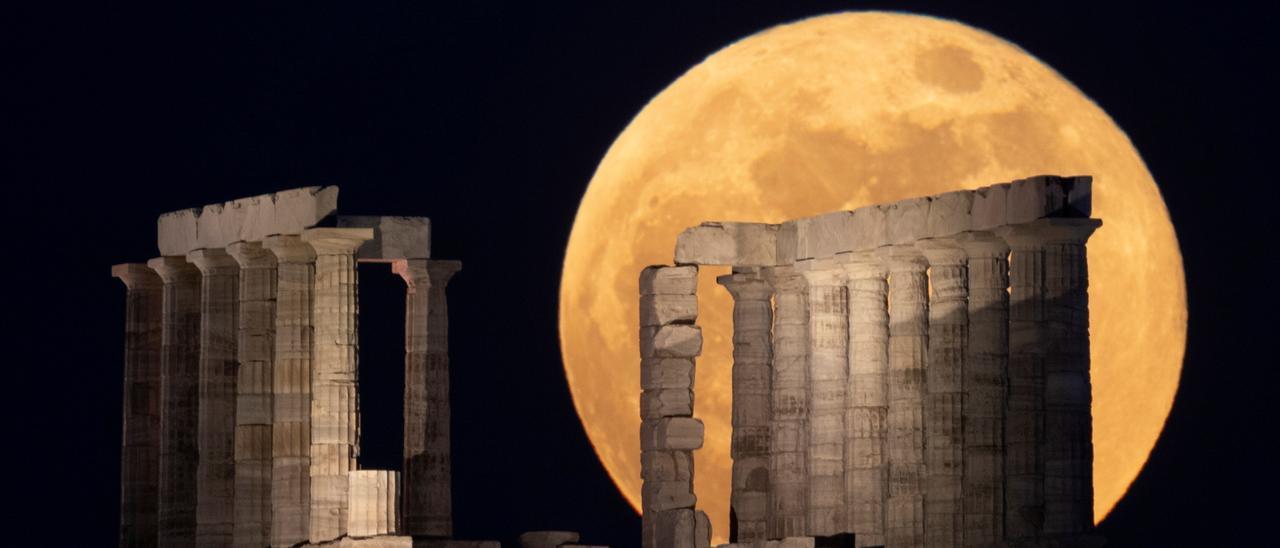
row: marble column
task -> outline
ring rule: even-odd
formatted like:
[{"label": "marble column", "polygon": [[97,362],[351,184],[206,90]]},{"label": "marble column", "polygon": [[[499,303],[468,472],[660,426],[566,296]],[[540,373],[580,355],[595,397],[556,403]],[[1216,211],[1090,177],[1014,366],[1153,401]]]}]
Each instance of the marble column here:
[{"label": "marble column", "polygon": [[925,384],[926,390],[925,415],[927,487],[925,500],[926,546],[932,548],[948,548],[963,545],[963,482],[964,458],[963,404],[964,394],[963,379],[968,340],[968,289],[967,254],[955,239],[940,238],[918,241],[915,246],[922,250],[929,264],[930,300],[928,304],[928,352]]},{"label": "marble column", "polygon": [[770,417],[769,513],[767,519],[767,538],[772,539],[805,536],[807,528],[808,500],[808,473],[807,456],[808,448],[806,420],[808,413],[808,288],[804,277],[791,266],[773,267],[770,272],[775,291],[772,386]]},{"label": "marble column", "polygon": [[844,423],[848,368],[847,348],[848,340],[848,311],[842,270],[829,261],[815,261],[803,273],[808,285],[809,323],[809,346],[808,369],[809,373],[808,466],[808,536],[828,536],[845,532]]},{"label": "marble column", "polygon": [[968,305],[969,334],[963,376],[964,397],[963,402],[964,456],[963,479],[964,546],[979,547],[992,546],[1003,538],[1004,468],[1004,419],[1009,340],[1008,245],[990,233],[979,232],[962,235],[961,240],[967,255],[969,288]]},{"label": "marble column", "polygon": [[227,246],[227,251],[239,264],[238,372],[236,384],[235,443],[235,491],[233,544],[238,547],[262,547],[270,544],[271,522],[273,367],[277,273],[275,256],[259,242],[237,242]]},{"label": "marble column", "polygon": [[314,307],[314,326],[311,416],[311,481],[310,542],[318,543],[337,539],[346,533],[348,501],[348,471],[355,470],[359,447],[357,390],[358,360],[357,305],[357,276],[355,252],[363,242],[372,238],[372,228],[312,228],[303,232],[302,240],[312,246],[316,253]]},{"label": "marble column", "polygon": [[188,547],[196,542],[196,486],[198,459],[198,393],[200,354],[200,305],[201,281],[199,271],[183,257],[165,256],[150,260],[147,264],[163,281],[161,376],[158,537],[158,546]]},{"label": "marble column", "polygon": [[450,413],[447,284],[462,265],[457,261],[430,261],[423,258],[395,261],[391,268],[406,281],[405,331],[404,462],[402,471],[403,531],[407,535],[446,537],[452,536]]},{"label": "marble column", "polygon": [[314,332],[313,291],[316,256],[313,249],[296,235],[267,236],[263,244],[275,257],[277,264],[277,284],[272,381],[271,545],[277,547],[291,546],[308,541],[309,536],[311,415],[313,344]]},{"label": "marble column", "polygon": [[231,546],[234,523],[234,491],[235,469],[234,461],[237,358],[239,265],[224,249],[199,249],[188,253],[188,260],[201,271],[201,303],[198,431],[199,463],[197,469],[197,522],[196,545],[210,547]]},{"label": "marble column", "polygon": [[1083,533],[1093,530],[1092,432],[1087,260],[1085,242],[1101,222],[1094,219],[1046,219],[1035,223],[1043,244],[1044,276],[1044,318],[1047,326],[1048,352],[1045,358],[1045,416],[1044,445],[1045,479],[1045,535],[1053,536]]},{"label": "marble column", "polygon": [[121,280],[127,288],[126,305],[121,464],[121,509],[119,545],[123,547],[155,546],[157,539],[161,386],[160,379],[162,339],[162,281],[156,273],[143,264],[117,264],[111,268],[112,276]]},{"label": "marble column", "polygon": [[731,457],[733,461],[729,542],[741,543],[767,540],[766,522],[769,492],[770,402],[772,379],[772,286],[756,270],[717,277],[717,281],[727,289],[734,299],[733,316],[732,416]]},{"label": "marble column", "polygon": [[887,271],[883,262],[872,253],[862,252],[848,255],[844,264],[849,316],[849,374],[846,405],[845,473],[847,520],[858,547],[885,546],[885,499],[887,495],[888,470],[886,448],[888,403],[887,388],[889,327],[887,301]]},{"label": "marble column", "polygon": [[928,346],[928,295],[927,262],[918,249],[908,245],[886,248],[882,253],[889,266],[889,366],[888,389],[889,402],[888,421],[889,485],[886,507],[886,527],[887,545],[906,548],[922,546],[924,541],[924,498],[926,475],[923,411],[925,394],[925,375]]}]

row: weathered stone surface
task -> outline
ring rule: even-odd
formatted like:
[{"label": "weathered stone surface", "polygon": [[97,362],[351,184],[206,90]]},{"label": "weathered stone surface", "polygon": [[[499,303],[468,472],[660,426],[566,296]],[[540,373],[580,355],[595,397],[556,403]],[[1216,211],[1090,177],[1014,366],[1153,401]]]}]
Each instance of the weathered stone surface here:
[{"label": "weathered stone surface", "polygon": [[849,372],[846,406],[845,471],[845,488],[847,519],[850,531],[855,531],[857,547],[885,545],[884,501],[887,494],[887,467],[886,448],[888,401],[885,389],[888,370],[888,347],[889,329],[887,303],[887,271],[883,262],[871,252],[856,252],[842,256],[848,302],[849,322],[848,346]]},{"label": "weathered stone surface", "polygon": [[383,216],[353,216],[339,215],[337,219],[337,227],[342,228],[373,228],[373,237],[360,246],[355,255],[359,261],[386,262],[404,259],[430,259],[431,232],[429,219],[425,217]]},{"label": "weathered stone surface", "polygon": [[697,512],[690,508],[682,508],[661,512],[658,516],[658,534],[654,545],[660,548],[698,548],[697,535],[698,531],[697,524]]},{"label": "weathered stone surface", "polygon": [[366,537],[398,533],[399,514],[400,473],[395,471],[379,470],[353,470],[348,473],[348,484],[349,504],[347,516],[347,534],[354,537]]},{"label": "weathered stone surface", "polygon": [[292,189],[198,208],[178,210],[161,215],[157,222],[158,235],[157,242],[162,255],[182,255],[199,248],[222,248],[235,241],[260,241],[271,235],[296,234],[317,224],[336,210],[338,186],[327,186]]},{"label": "weathered stone surface", "polygon": [[780,225],[775,236],[776,242],[776,255],[775,257],[777,264],[784,265],[793,263],[796,259],[798,238],[798,232],[795,222],[788,222]]},{"label": "weathered stone surface", "polygon": [[270,544],[272,460],[272,411],[274,400],[272,388],[277,274],[275,256],[258,242],[237,242],[227,246],[227,252],[240,266],[239,308],[237,354],[238,367],[236,387],[235,438],[235,488],[233,545],[238,546],[266,546]]},{"label": "weathered stone surface", "polygon": [[566,544],[575,543],[579,540],[580,536],[578,532],[566,531],[531,531],[523,533],[519,536],[519,542],[522,548],[556,548]]},{"label": "weathered stone surface", "polygon": [[973,202],[971,208],[971,229],[976,231],[983,230],[989,230],[1003,226],[1007,223],[1007,199],[1010,183],[1003,183],[981,188],[974,191]]},{"label": "weathered stone surface", "polygon": [[854,211],[837,211],[818,216],[799,219],[793,222],[796,228],[796,260],[827,257],[846,250],[850,247],[854,231]]},{"label": "weathered stone surface", "polygon": [[807,462],[807,431],[804,425],[808,412],[808,288],[803,276],[791,266],[767,269],[775,292],[775,309],[773,331],[773,365],[771,373],[769,472],[769,511],[767,517],[767,538],[777,538],[804,534],[807,520],[808,485]]},{"label": "weathered stone surface", "polygon": [[693,459],[690,451],[666,451],[654,450],[642,452],[641,464],[642,472],[642,477],[660,481],[681,482],[691,482],[693,477]]},{"label": "weathered stone surface", "polygon": [[910,246],[895,246],[884,251],[889,271],[889,329],[888,428],[889,486],[886,501],[886,538],[888,546],[920,546],[924,542],[925,448],[925,437],[923,417],[928,340],[928,294],[927,263],[917,250]]},{"label": "weathered stone surface", "polygon": [[688,389],[693,387],[695,369],[694,360],[690,358],[646,358],[641,360],[641,385],[643,390],[670,389]]},{"label": "weathered stone surface", "polygon": [[955,191],[934,196],[930,199],[926,233],[928,237],[935,238],[951,236],[970,230],[972,223],[971,211],[974,199],[974,191]]},{"label": "weathered stone surface", "polygon": [[811,535],[833,535],[846,528],[844,461],[845,429],[844,420],[848,365],[847,357],[848,329],[847,302],[842,270],[829,260],[815,260],[803,274],[808,283],[809,327],[808,365],[808,513],[807,532]]},{"label": "weathered stone surface", "polygon": [[676,323],[691,323],[696,319],[698,312],[698,303],[696,295],[641,295],[640,300],[640,326],[658,326]]},{"label": "weathered stone surface", "polygon": [[709,222],[687,229],[678,236],[674,262],[679,265],[695,265],[770,266],[777,263],[777,236],[778,226],[758,223],[729,223]]},{"label": "weathered stone surface", "polygon": [[691,358],[699,355],[702,347],[702,339],[701,330],[698,326],[682,324],[672,324],[659,327],[642,327],[640,337],[641,358]]},{"label": "weathered stone surface", "polygon": [[1062,177],[1050,175],[1041,175],[1013,182],[1010,186],[1007,195],[1007,213],[1006,224],[1013,225],[1029,222],[1042,218],[1069,217],[1087,218],[1091,213],[1091,177],[1086,176],[1074,177]]},{"label": "weathered stone surface", "polygon": [[664,417],[683,416],[692,416],[693,410],[693,390],[685,388],[645,390],[641,396],[640,405],[642,419],[655,419]]},{"label": "weathered stone surface", "polygon": [[158,535],[157,522],[158,517],[161,383],[161,362],[163,327],[163,282],[155,272],[143,264],[119,264],[112,267],[112,276],[121,280],[127,288],[126,305],[121,464],[121,506],[119,546],[154,546]]},{"label": "weathered stone surface", "polygon": [[925,493],[926,529],[925,546],[957,546],[964,540],[963,503],[964,437],[962,407],[964,396],[963,378],[968,339],[968,279],[967,254],[953,238],[936,238],[917,242],[929,262],[930,296],[928,311],[929,330],[928,365],[926,372],[926,397],[924,411],[926,442],[927,489]]},{"label": "weathered stone surface", "polygon": [[701,448],[703,441],[704,427],[701,420],[689,417],[666,417],[659,419],[642,422],[642,450],[693,450]]},{"label": "weathered stone surface", "polygon": [[697,286],[697,274],[698,270],[696,266],[673,266],[655,265],[642,270],[639,281],[639,289],[640,295],[695,295]]},{"label": "weathered stone surface", "polygon": [[887,243],[891,245],[909,245],[922,238],[927,236],[928,218],[931,198],[923,197],[898,201],[888,206],[887,213]]},{"label": "weathered stone surface", "polygon": [[702,511],[695,511],[695,535],[694,542],[695,548],[709,548],[712,534],[712,528],[708,517],[706,513]]}]

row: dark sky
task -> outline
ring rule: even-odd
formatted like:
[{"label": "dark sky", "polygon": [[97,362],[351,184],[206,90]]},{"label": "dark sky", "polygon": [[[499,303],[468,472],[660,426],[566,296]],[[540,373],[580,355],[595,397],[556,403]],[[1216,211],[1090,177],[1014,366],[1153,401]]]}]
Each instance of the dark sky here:
[{"label": "dark sky", "polygon": [[[437,257],[462,259],[466,267],[451,285],[456,529],[459,537],[513,539],[524,529],[580,529],[584,541],[623,547],[638,546],[638,521],[596,460],[571,404],[560,364],[556,320],[560,264],[579,198],[605,149],[646,101],[693,64],[739,37],[799,17],[844,9],[886,7],[958,19],[1010,40],[1047,62],[1101,105],[1129,134],[1162,188],[1184,253],[1190,305],[1189,341],[1182,382],[1169,423],[1145,470],[1102,528],[1116,546],[1246,545],[1274,519],[1272,453],[1261,449],[1275,440],[1276,359],[1260,347],[1275,335],[1275,238],[1273,175],[1259,165],[1270,157],[1276,73],[1269,16],[1220,2],[1193,7],[1127,8],[1059,2],[976,7],[969,3],[897,3],[886,5],[798,2],[704,2],[696,3],[519,7],[500,4],[324,7],[275,4],[252,8],[46,4],[3,18],[5,51],[16,60],[4,70],[6,147],[4,208],[10,227],[5,334],[10,427],[7,491],[20,506],[6,527],[26,535],[96,546],[115,543],[117,513],[124,288],[107,274],[110,264],[153,257],[155,218],[160,212],[303,185],[339,184],[343,212],[431,216]],[[398,453],[398,423],[369,417],[397,415],[401,285],[383,269],[363,267],[361,292],[365,389],[392,395],[365,401],[366,422],[367,459],[385,466]]]}]

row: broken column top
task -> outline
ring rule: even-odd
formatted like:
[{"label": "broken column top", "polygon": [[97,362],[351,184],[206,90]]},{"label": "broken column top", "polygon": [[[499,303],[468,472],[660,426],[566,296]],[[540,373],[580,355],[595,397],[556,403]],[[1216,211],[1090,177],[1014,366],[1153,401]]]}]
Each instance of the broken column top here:
[{"label": "broken column top", "polygon": [[675,263],[689,265],[772,266],[792,264],[799,260],[829,257],[842,253],[871,250],[888,245],[909,244],[921,239],[945,237],[971,231],[986,231],[1045,218],[1088,218],[1091,214],[1091,176],[1040,175],[972,190],[964,190],[835,212],[773,224],[744,222],[709,222],[684,230],[677,239]]}]

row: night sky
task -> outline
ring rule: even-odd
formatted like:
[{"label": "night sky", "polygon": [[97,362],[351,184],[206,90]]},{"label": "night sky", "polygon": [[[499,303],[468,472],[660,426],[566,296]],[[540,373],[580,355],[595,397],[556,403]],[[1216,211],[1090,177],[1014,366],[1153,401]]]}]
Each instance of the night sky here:
[{"label": "night sky", "polygon": [[[3,18],[5,50],[17,61],[4,71],[6,148],[4,206],[9,221],[5,356],[9,417],[6,493],[19,504],[5,535],[90,546],[114,544],[117,535],[124,287],[108,275],[112,263],[144,261],[155,255],[155,217],[162,212],[299,186],[338,184],[342,213],[430,216],[434,228],[433,256],[464,261],[450,288],[455,530],[459,538],[496,538],[511,546],[522,530],[577,529],[586,543],[638,547],[639,521],[598,462],[573,409],[560,362],[556,316],[561,262],[579,199],[608,145],[650,98],[698,61],[740,37],[786,21],[846,9],[897,9],[957,19],[1011,41],[1045,61],[1097,102],[1128,133],[1161,187],[1183,249],[1190,306],[1188,347],[1181,385],[1169,422],[1143,473],[1101,528],[1115,546],[1246,545],[1274,520],[1275,454],[1261,449],[1275,440],[1276,359],[1259,348],[1275,335],[1275,247],[1274,176],[1258,165],[1274,153],[1270,107],[1277,83],[1267,15],[1217,3],[1196,7],[1127,8],[1059,2],[1021,5],[704,2],[699,3],[520,7],[481,2],[468,6],[284,6],[246,8],[50,4]],[[382,264],[360,267],[365,464],[398,467],[403,284]]]}]

